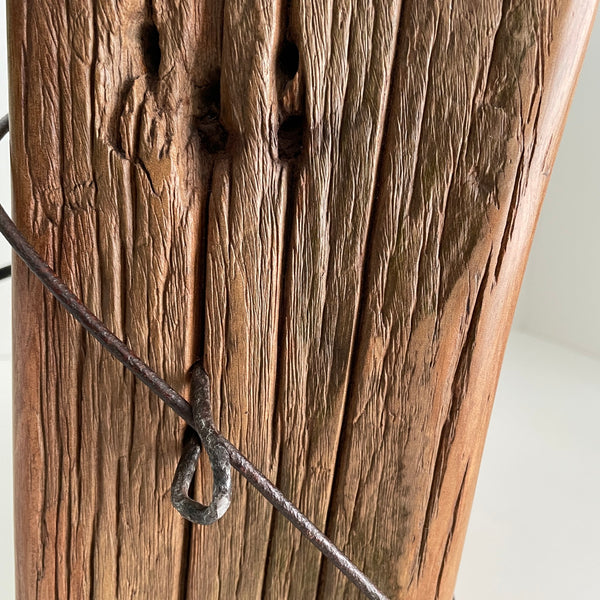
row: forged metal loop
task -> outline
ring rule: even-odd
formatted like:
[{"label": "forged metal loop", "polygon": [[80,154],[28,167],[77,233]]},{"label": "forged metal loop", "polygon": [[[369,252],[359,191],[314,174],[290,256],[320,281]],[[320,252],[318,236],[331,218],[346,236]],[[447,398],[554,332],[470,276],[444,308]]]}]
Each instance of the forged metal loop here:
[{"label": "forged metal loop", "polygon": [[[191,407],[183,397],[179,394],[142,360],[80,301],[64,282],[28,242],[0,204],[0,231],[29,269],[66,310],[116,359],[189,425],[195,429],[197,425]],[[212,433],[228,453],[231,465],[253,486],[295,527],[325,556],[367,597],[373,600],[388,600],[387,596],[377,588],[369,578],[304,514],[232,444],[213,428]],[[8,115],[0,119],[0,140],[9,132]]]},{"label": "forged metal loop", "polygon": [[[214,426],[210,403],[210,380],[199,361],[191,367],[191,399],[194,422],[199,438],[194,437],[187,443],[177,467],[171,489],[171,500],[173,505],[184,518],[194,523],[205,525],[212,524],[222,517],[229,508],[231,500],[231,468],[229,454]],[[211,504],[206,506],[190,498],[189,490],[203,446],[205,448],[210,461],[213,477],[213,494]]]}]

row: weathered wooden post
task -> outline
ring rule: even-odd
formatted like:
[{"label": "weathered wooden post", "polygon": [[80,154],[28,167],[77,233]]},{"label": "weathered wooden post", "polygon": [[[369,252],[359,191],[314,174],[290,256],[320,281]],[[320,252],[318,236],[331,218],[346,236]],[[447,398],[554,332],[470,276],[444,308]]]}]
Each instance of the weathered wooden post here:
[{"label": "weathered wooden post", "polygon": [[[596,0],[373,0],[296,0],[276,2],[229,0],[8,0],[14,213],[27,237],[89,306],[170,382],[186,393],[186,369],[199,356],[211,376],[217,424],[394,599],[451,599],[503,351],[532,235],[594,14]],[[187,526],[169,504],[169,486],[180,448],[182,424],[90,339],[17,261],[14,272],[16,525],[18,599],[353,598],[358,592],[237,476],[232,507],[218,524],[204,528]]]}]

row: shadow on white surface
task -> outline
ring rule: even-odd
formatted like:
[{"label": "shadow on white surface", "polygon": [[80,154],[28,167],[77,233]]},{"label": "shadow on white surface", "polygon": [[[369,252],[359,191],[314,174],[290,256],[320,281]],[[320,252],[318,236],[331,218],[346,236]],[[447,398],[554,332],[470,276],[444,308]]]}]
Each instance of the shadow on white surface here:
[{"label": "shadow on white surface", "polygon": [[[0,497],[0,597],[8,599],[14,598],[15,591],[14,580],[14,558],[13,509],[12,439],[11,362],[5,358],[0,360],[0,480],[2,484],[2,493]],[[10,287],[10,282],[0,282],[0,287]],[[9,320],[10,313],[2,312],[4,320]]]},{"label": "shadow on white surface", "polygon": [[513,331],[508,344],[485,449],[456,590],[456,600],[597,600],[600,596],[598,569],[600,562],[600,521],[597,516],[600,500],[598,424],[600,420],[600,361],[530,335]]}]

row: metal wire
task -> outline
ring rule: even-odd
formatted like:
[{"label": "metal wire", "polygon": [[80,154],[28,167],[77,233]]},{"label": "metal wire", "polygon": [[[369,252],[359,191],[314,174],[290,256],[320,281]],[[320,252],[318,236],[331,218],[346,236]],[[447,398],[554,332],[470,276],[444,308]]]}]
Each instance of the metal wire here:
[{"label": "metal wire", "polygon": [[[202,427],[198,426],[191,407],[186,400],[164,381],[121,340],[117,337],[79,300],[26,240],[5,211],[0,205],[0,231],[30,270],[74,318],[106,349],[191,427],[196,430],[200,437],[209,435],[213,437],[214,443],[226,449],[231,465],[244,477],[327,558],[360,590],[369,598],[375,600],[389,600],[357,566],[267,478],[232,444],[215,429],[211,419]],[[0,140],[5,136],[9,128],[7,115],[0,120]]]}]

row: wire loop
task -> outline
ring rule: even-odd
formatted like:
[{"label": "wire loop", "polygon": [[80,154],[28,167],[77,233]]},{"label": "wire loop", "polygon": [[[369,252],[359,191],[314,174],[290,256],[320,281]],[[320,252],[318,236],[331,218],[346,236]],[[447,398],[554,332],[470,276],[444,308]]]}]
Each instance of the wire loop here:
[{"label": "wire loop", "polygon": [[[209,525],[221,518],[229,508],[231,500],[231,468],[229,454],[216,432],[212,418],[210,402],[210,385],[209,378],[199,361],[191,367],[191,399],[194,421],[198,435],[190,439],[186,445],[177,467],[171,489],[171,499],[174,506],[183,517],[196,524]],[[195,471],[203,446],[209,458],[213,475],[213,494],[211,504],[206,506],[190,498],[189,490]]]}]

